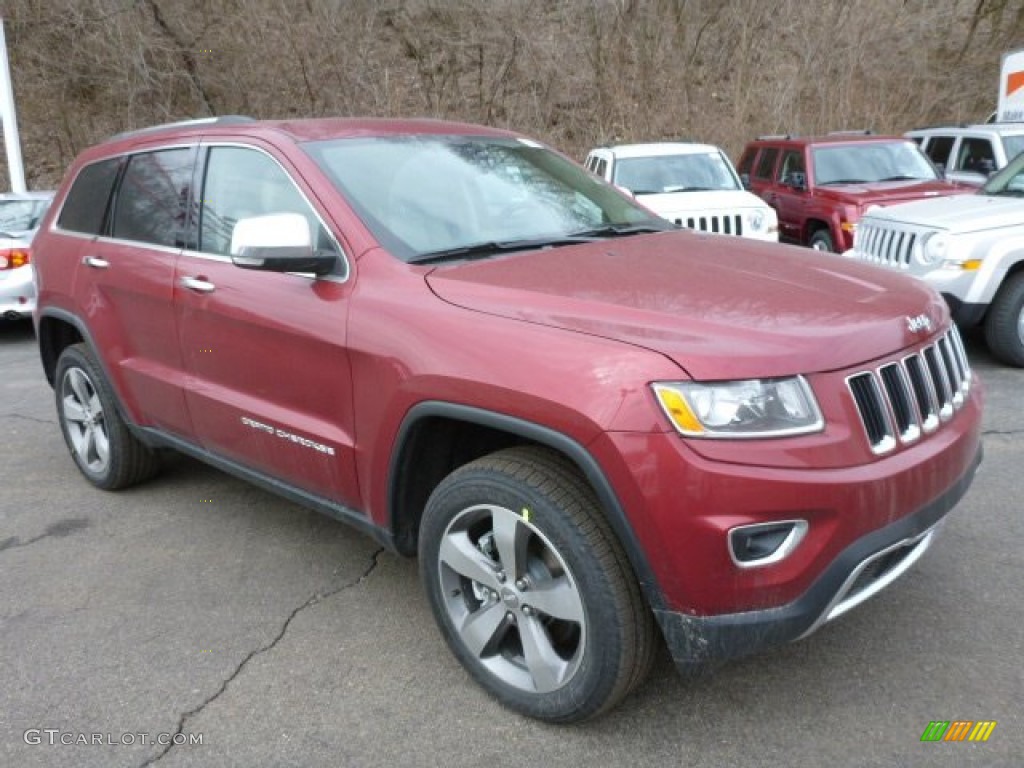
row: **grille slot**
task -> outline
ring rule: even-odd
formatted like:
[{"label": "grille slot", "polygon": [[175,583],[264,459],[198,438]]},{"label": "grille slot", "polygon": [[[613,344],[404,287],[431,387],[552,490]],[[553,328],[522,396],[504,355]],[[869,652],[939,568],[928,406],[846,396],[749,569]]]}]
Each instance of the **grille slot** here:
[{"label": "grille slot", "polygon": [[740,236],[743,234],[742,215],[736,214],[713,214],[701,216],[693,216],[685,218],[675,218],[676,225],[699,231]]},{"label": "grille slot", "polygon": [[889,225],[883,225],[862,221],[858,227],[857,242],[856,246],[862,258],[872,262],[894,267],[909,268],[914,246],[917,239],[916,233],[895,228]]},{"label": "grille slot", "polygon": [[970,385],[971,371],[958,330],[955,327],[919,352],[881,366],[875,371],[864,371],[848,377],[847,383],[854,400],[871,449],[876,454],[884,454],[896,447],[897,441],[906,444],[918,439],[922,433],[932,432],[964,405]]}]

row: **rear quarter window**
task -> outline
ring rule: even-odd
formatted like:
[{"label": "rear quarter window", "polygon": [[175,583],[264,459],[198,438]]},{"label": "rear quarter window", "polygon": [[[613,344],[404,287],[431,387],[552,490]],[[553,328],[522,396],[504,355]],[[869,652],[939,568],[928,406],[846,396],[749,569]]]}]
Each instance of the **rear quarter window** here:
[{"label": "rear quarter window", "polygon": [[119,157],[90,164],[82,168],[72,185],[61,210],[57,223],[59,228],[69,231],[93,235],[97,235],[101,233],[113,185],[117,175],[120,163]]}]

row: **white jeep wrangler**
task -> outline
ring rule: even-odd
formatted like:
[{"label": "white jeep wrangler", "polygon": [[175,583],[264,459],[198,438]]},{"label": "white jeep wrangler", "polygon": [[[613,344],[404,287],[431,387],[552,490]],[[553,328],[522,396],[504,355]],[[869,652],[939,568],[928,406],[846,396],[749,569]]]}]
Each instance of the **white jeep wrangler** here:
[{"label": "white jeep wrangler", "polygon": [[623,145],[595,148],[588,155],[584,166],[593,173],[627,191],[651,211],[681,227],[722,234],[737,235],[760,240],[778,241],[778,224],[776,212],[758,197],[744,190],[735,169],[725,154],[713,145],[675,142]]},{"label": "white jeep wrangler", "polygon": [[1024,367],[1024,152],[991,178],[976,194],[944,197],[873,209],[862,218],[855,233],[853,248],[844,255],[904,271],[925,280],[945,297],[959,326],[983,325],[988,346],[995,357],[1009,365]]}]

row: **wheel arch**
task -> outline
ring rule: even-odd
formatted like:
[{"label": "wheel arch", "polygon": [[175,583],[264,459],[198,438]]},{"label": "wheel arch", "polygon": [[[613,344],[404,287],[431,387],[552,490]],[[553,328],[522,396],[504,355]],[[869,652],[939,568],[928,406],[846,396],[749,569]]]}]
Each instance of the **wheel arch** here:
[{"label": "wheel arch", "polygon": [[411,408],[400,426],[389,465],[387,494],[388,524],[396,550],[405,555],[416,554],[420,518],[429,495],[441,480],[458,467],[484,455],[514,445],[534,445],[546,447],[563,455],[572,462],[592,488],[600,501],[601,511],[628,557],[635,576],[651,608],[657,609],[665,606],[664,598],[642,547],[611,484],[597,461],[583,445],[571,437],[548,427],[519,418],[474,407],[440,401],[425,401]]},{"label": "wheel arch", "polygon": [[40,314],[37,330],[37,341],[45,376],[52,388],[55,383],[55,373],[58,359],[65,348],[77,343],[87,343],[95,357],[96,347],[83,323],[71,313],[55,308],[47,308]]}]

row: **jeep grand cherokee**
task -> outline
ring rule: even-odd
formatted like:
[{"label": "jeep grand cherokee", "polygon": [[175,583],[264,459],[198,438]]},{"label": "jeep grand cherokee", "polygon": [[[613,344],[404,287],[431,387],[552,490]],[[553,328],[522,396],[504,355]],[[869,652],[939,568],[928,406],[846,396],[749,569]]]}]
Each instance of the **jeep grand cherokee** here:
[{"label": "jeep grand cherokee", "polygon": [[803,249],[677,230],[559,153],[510,131],[435,121],[317,120],[262,122],[223,118],[121,135],[86,151],[72,164],[35,243],[40,299],[35,317],[41,356],[70,455],[86,479],[100,489],[120,489],[154,475],[163,449],[176,449],[355,526],[403,555],[418,555],[423,583],[441,633],[469,674],[507,706],[537,718],[564,723],[605,712],[639,683],[649,667],[659,630],[680,668],[740,655],[805,636],[890,584],[928,549],[944,516],[966,491],[979,460],[980,389],[943,299],[925,284],[864,264],[822,258]]}]

